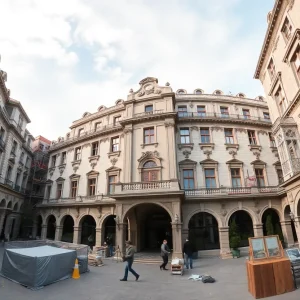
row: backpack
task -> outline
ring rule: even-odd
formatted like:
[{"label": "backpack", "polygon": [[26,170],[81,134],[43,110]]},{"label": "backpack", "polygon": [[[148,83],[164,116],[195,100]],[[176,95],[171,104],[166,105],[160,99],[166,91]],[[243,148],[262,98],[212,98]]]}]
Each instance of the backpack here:
[{"label": "backpack", "polygon": [[203,276],[202,278],[202,282],[205,283],[214,283],[215,281],[215,279],[210,276]]}]

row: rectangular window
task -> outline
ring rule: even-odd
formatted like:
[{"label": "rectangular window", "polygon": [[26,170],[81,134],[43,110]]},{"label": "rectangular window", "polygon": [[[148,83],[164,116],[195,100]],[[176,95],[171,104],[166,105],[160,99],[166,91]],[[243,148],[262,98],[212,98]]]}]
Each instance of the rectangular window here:
[{"label": "rectangular window", "polygon": [[94,142],[93,144],[92,142],[92,147],[91,156],[95,156],[99,154],[98,153],[99,142]]},{"label": "rectangular window", "polygon": [[275,66],[273,60],[274,59],[271,59],[269,64],[268,66],[268,70],[271,80],[275,77],[276,71]]},{"label": "rectangular window", "polygon": [[51,185],[48,185],[46,189],[46,199],[50,199],[51,193]]},{"label": "rectangular window", "polygon": [[29,168],[30,166],[29,167],[30,160],[29,162],[29,157],[27,157],[26,160],[25,167]]},{"label": "rectangular window", "polygon": [[5,135],[5,131],[1,126],[0,133],[0,140],[4,141]]},{"label": "rectangular window", "polygon": [[263,116],[265,118],[263,119],[270,120],[270,116],[268,112],[263,112]]},{"label": "rectangular window", "polygon": [[57,185],[57,199],[60,199],[62,196],[63,184],[59,183]]},{"label": "rectangular window", "polygon": [[145,106],[145,112],[149,113],[153,112],[153,105],[149,105]]},{"label": "rectangular window", "polygon": [[201,143],[210,143],[210,133],[209,128],[200,128],[200,135]]},{"label": "rectangular window", "polygon": [[256,131],[248,130],[248,134],[249,142],[250,145],[257,145],[257,142],[255,132]]},{"label": "rectangular window", "polygon": [[228,144],[234,144],[234,142],[233,129],[226,128],[224,129],[225,139],[225,143]]},{"label": "rectangular window", "polygon": [[184,189],[193,189],[195,188],[194,183],[194,171],[191,169],[187,170],[183,170],[183,181]]},{"label": "rectangular window", "polygon": [[83,135],[84,133],[84,129],[82,128],[78,130],[78,135],[79,137]]},{"label": "rectangular window", "polygon": [[116,152],[119,151],[119,137],[113,137],[111,140],[111,150],[112,152]]},{"label": "rectangular window", "polygon": [[206,107],[204,106],[197,106],[197,113],[199,117],[205,117],[206,115]]},{"label": "rectangular window", "polygon": [[291,36],[292,30],[293,29],[291,24],[288,19],[289,18],[286,18],[283,24],[282,31],[283,36],[286,42],[289,41],[289,40]]},{"label": "rectangular window", "polygon": [[151,128],[145,128],[144,131],[144,144],[151,144],[155,142],[154,139],[154,129],[153,127]]},{"label": "rectangular window", "polygon": [[16,155],[17,146],[17,142],[15,141],[14,140],[11,152],[12,154]]},{"label": "rectangular window", "polygon": [[278,179],[279,184],[283,183],[284,179],[283,178],[283,173],[282,169],[276,169],[277,173]]},{"label": "rectangular window", "polygon": [[117,177],[116,175],[112,175],[110,176],[109,177],[109,193],[111,194],[115,192],[115,185],[117,182]]},{"label": "rectangular window", "polygon": [[102,122],[101,124],[101,122],[97,122],[96,124],[95,122],[95,131],[100,130]]},{"label": "rectangular window", "polygon": [[229,112],[228,107],[220,107],[221,117],[226,118],[230,117],[229,116]]},{"label": "rectangular window", "polygon": [[272,134],[272,133],[269,132],[269,136],[270,146],[272,147],[276,147],[276,143],[274,138]]},{"label": "rectangular window", "polygon": [[19,183],[21,174],[19,173],[17,173],[16,180],[15,184],[18,186],[19,186]]},{"label": "rectangular window", "polygon": [[178,116],[181,117],[187,117],[188,113],[187,115],[187,106],[178,106]]},{"label": "rectangular window", "polygon": [[81,147],[77,147],[76,149],[75,147],[75,153],[74,160],[77,161],[75,160],[80,160],[81,156]]},{"label": "rectangular window", "polygon": [[260,187],[264,187],[265,185],[265,181],[263,171],[263,169],[255,169],[255,171],[257,182],[257,186]]},{"label": "rectangular window", "polygon": [[72,181],[71,184],[71,198],[76,198],[77,195],[78,181]]},{"label": "rectangular window", "polygon": [[216,182],[215,173],[215,169],[205,169],[205,180],[206,188],[216,188]]},{"label": "rectangular window", "polygon": [[243,114],[243,118],[246,119],[250,119],[251,115],[250,117],[250,113],[249,109],[242,109]]},{"label": "rectangular window", "polygon": [[52,158],[51,163],[51,167],[55,167],[56,165],[56,160],[57,156],[55,155],[53,155]]},{"label": "rectangular window", "polygon": [[275,94],[275,99],[278,105],[280,113],[283,114],[287,108],[287,102],[282,90],[280,86]]},{"label": "rectangular window", "polygon": [[8,166],[6,179],[8,180],[12,179],[11,178],[12,169],[11,166]]},{"label": "rectangular window", "polygon": [[89,196],[97,195],[96,194],[96,178],[91,178],[90,180],[89,178],[89,184],[88,182],[89,186]]},{"label": "rectangular window", "polygon": [[189,128],[181,128],[180,131],[180,143],[183,144],[189,144],[190,142],[190,137]]},{"label": "rectangular window", "polygon": [[300,80],[300,48],[299,46],[296,52],[292,58],[292,65],[299,80]]},{"label": "rectangular window", "polygon": [[157,181],[158,179],[158,172],[157,170],[145,169],[142,172],[142,181],[145,182]]},{"label": "rectangular window", "polygon": [[236,188],[237,187],[241,187],[241,180],[240,169],[236,168],[232,168],[231,171],[232,187]]},{"label": "rectangular window", "polygon": [[62,152],[61,164],[65,164],[66,162],[66,152]]},{"label": "rectangular window", "polygon": [[20,163],[23,164],[24,156],[24,152],[22,152],[20,158]]},{"label": "rectangular window", "polygon": [[118,125],[121,117],[119,116],[115,117],[114,118],[114,123],[112,124],[117,125]]}]

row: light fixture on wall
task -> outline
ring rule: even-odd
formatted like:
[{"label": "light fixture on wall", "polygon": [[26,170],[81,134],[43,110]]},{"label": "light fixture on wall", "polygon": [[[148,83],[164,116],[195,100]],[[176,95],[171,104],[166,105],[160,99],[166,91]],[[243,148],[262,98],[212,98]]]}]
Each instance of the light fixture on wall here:
[{"label": "light fixture on wall", "polygon": [[117,215],[114,219],[115,222],[119,230],[120,222],[119,215],[118,217]]}]

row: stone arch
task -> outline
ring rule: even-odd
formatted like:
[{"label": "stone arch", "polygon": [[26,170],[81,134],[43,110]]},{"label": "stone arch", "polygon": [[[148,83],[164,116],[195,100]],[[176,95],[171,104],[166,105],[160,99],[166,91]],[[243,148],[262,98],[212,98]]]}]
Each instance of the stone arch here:
[{"label": "stone arch", "polygon": [[139,203],[135,203],[128,207],[123,213],[121,217],[121,222],[124,223],[126,222],[126,218],[129,211],[134,207],[139,206],[137,205],[148,204],[152,204],[157,205],[159,206],[167,211],[172,221],[173,222],[174,222],[174,218],[173,214],[163,203],[157,202],[146,201],[146,202]]},{"label": "stone arch", "polygon": [[205,212],[210,214],[216,219],[218,223],[218,228],[223,227],[223,223],[221,218],[220,218],[219,214],[212,210],[208,209],[199,209],[195,210],[191,211],[186,218],[184,218],[183,223],[183,229],[188,229],[188,225],[190,221],[191,218],[196,214],[201,212]]},{"label": "stone arch", "polygon": [[295,199],[294,205],[295,211],[293,212],[295,215],[296,216],[300,216],[300,189],[297,194],[296,194],[294,199]]},{"label": "stone arch", "polygon": [[[83,221],[85,217],[90,216],[94,219],[94,220],[97,228],[97,222],[98,218],[92,213],[86,214],[88,213],[84,213],[82,214],[78,217],[76,222],[74,222],[75,226],[81,226]],[[99,221],[98,222],[99,224]]]},{"label": "stone arch", "polygon": [[248,208],[244,207],[240,208],[237,207],[237,208],[232,209],[227,215],[225,219],[225,226],[229,226],[229,220],[232,215],[236,212],[239,211],[243,211],[247,212],[250,216],[252,220],[253,225],[259,223],[258,219],[254,212]]},{"label": "stone arch", "polygon": [[3,198],[0,202],[0,208],[5,208],[6,206],[6,200],[4,199]]},{"label": "stone arch", "polygon": [[[63,222],[61,222],[65,220],[63,219],[67,216],[71,216],[73,218],[74,224],[75,225],[76,220],[75,216],[71,213],[65,212],[67,213],[63,213],[58,219],[57,217],[58,222],[57,222],[59,226],[63,226]],[[50,214],[51,216],[51,213]]]},{"label": "stone arch", "polygon": [[[75,220],[76,220],[72,214],[70,213],[66,213],[62,216],[61,217],[59,223],[60,226],[62,226],[62,236],[61,240],[67,242],[73,242],[74,232]],[[66,221],[67,219],[68,223],[66,225]]]},{"label": "stone arch", "polygon": [[202,89],[198,88],[194,90],[194,94],[198,94],[199,95],[204,94],[204,91]]},{"label": "stone arch", "polygon": [[13,211],[16,212],[18,211],[18,203],[15,203],[13,207]]},{"label": "stone arch", "polygon": [[101,217],[99,221],[98,227],[101,228],[103,228],[103,225],[108,217],[111,216],[115,216],[115,214],[111,213],[107,213],[102,216]]},{"label": "stone arch", "polygon": [[[79,231],[79,239],[81,244],[89,245],[91,248],[96,245],[95,244],[96,240],[96,236],[97,218],[95,219],[93,215],[89,214],[84,214],[80,219],[78,223]],[[90,237],[92,237],[92,240],[90,240]]]},{"label": "stone arch", "polygon": [[178,89],[176,92],[176,94],[187,94],[187,91],[184,89]]},{"label": "stone arch", "polygon": [[23,212],[24,204],[22,203],[19,208],[19,212]]},{"label": "stone arch", "polygon": [[271,209],[273,209],[278,214],[280,221],[283,221],[284,220],[283,213],[278,209],[279,208],[266,206],[262,208],[259,214],[259,219],[261,222],[262,224],[262,220],[263,214],[264,214],[266,210]]},{"label": "stone arch", "polygon": [[291,219],[290,215],[291,209],[290,205],[288,202],[285,206],[284,204],[283,210],[282,217],[283,215],[283,220],[286,221],[290,221]]},{"label": "stone arch", "polygon": [[7,209],[12,209],[12,201],[9,201],[7,205]]},{"label": "stone arch", "polygon": [[56,223],[57,219],[54,214],[50,214],[46,219],[47,230],[46,237],[48,239],[54,240],[55,239]]},{"label": "stone arch", "polygon": [[273,227],[273,231],[275,231],[271,234],[278,234],[282,241],[283,241],[283,237],[281,225],[280,221],[282,221],[280,214],[278,210],[272,207],[268,207],[268,208],[264,210],[264,211],[261,215],[261,222],[263,225],[263,231],[264,235],[268,235],[267,232],[267,225],[266,227],[267,219],[268,215],[271,215],[271,219]]},{"label": "stone arch", "polygon": [[138,168],[138,169],[142,169],[143,168],[145,163],[149,161],[154,161],[156,163],[157,167],[161,168],[162,167],[161,162],[162,158],[160,157],[158,152],[156,151],[148,151],[144,153],[143,154],[138,160],[139,163]]}]

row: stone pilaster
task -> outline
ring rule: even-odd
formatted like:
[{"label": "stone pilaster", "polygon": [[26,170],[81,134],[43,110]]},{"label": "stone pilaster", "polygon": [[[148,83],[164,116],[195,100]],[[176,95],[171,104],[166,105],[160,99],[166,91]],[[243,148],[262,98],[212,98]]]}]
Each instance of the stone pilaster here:
[{"label": "stone pilaster", "polygon": [[38,224],[36,220],[33,222],[32,237],[34,239],[36,239],[38,227]]},{"label": "stone pilaster", "polygon": [[182,248],[182,223],[171,223],[172,227],[173,246],[173,249],[172,258],[181,258],[183,257]]},{"label": "stone pilaster", "polygon": [[[125,157],[124,162],[124,172],[122,172],[124,175],[122,181],[120,178],[120,181],[127,182],[132,182],[132,157],[132,135],[133,137],[132,129],[133,131],[132,127],[128,128],[127,126],[124,130],[124,140],[123,138],[124,144],[124,153]],[[137,181],[141,181],[139,180],[134,180]]]},{"label": "stone pilaster", "polygon": [[225,259],[232,258],[229,241],[229,228],[228,226],[226,227],[219,227],[219,232],[220,250],[220,255],[222,259]]},{"label": "stone pilaster", "polygon": [[117,250],[119,246],[119,248],[122,255],[123,254],[125,253],[125,231],[127,227],[127,224],[125,223],[120,223],[116,225],[116,248]]},{"label": "stone pilaster", "polygon": [[41,234],[41,238],[42,240],[46,239],[47,235],[47,225],[43,224],[42,227]]},{"label": "stone pilaster", "polygon": [[81,242],[81,228],[79,227],[75,227],[74,225],[73,241],[74,244],[80,244]]},{"label": "stone pilaster", "polygon": [[20,229],[21,220],[21,216],[19,215],[18,214],[15,218],[15,222],[12,234],[12,239],[16,239],[18,237]]},{"label": "stone pilaster", "polygon": [[282,231],[284,239],[285,244],[289,247],[294,245],[295,243],[293,235],[291,223],[293,221],[289,220],[288,221],[284,221],[280,222],[281,224]]},{"label": "stone pilaster", "polygon": [[96,232],[95,243],[95,247],[101,247],[103,243],[102,238],[103,234],[102,236],[102,232],[101,228],[96,228]]},{"label": "stone pilaster", "polygon": [[300,241],[300,217],[295,217],[294,223],[297,236],[298,242]]},{"label": "stone pilaster", "polygon": [[256,237],[260,237],[264,235],[263,232],[263,224],[255,224],[253,225],[254,235]]},{"label": "stone pilaster", "polygon": [[55,235],[55,240],[57,241],[61,241],[62,237],[63,230],[63,226],[56,226]]}]

